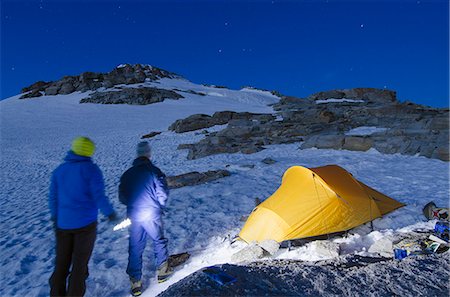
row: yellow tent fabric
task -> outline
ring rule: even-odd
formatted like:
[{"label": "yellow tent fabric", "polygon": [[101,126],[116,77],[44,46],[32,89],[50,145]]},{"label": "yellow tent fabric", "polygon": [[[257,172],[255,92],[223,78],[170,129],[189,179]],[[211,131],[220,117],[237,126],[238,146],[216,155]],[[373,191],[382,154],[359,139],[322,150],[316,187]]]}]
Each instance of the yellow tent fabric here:
[{"label": "yellow tent fabric", "polygon": [[405,205],[373,189],[356,179],[344,169],[336,165],[329,165],[310,169],[300,166],[294,166],[288,169],[283,176],[282,183],[276,192],[253,210],[238,236],[247,242],[258,241],[258,242],[269,239],[279,242],[294,239],[304,238],[344,231],[371,221]]}]

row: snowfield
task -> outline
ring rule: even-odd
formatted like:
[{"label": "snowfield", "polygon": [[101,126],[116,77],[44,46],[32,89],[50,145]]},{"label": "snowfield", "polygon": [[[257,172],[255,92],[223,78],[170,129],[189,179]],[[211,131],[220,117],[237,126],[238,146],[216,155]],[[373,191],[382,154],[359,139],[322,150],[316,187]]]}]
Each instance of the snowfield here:
[{"label": "snowfield", "polygon": [[[98,148],[93,158],[103,171],[107,194],[119,214],[124,218],[126,208],[118,202],[117,188],[120,176],[130,166],[135,154],[135,146],[143,135],[153,131],[164,131],[150,140],[153,151],[153,160],[168,176],[194,171],[228,169],[232,175],[207,184],[171,190],[168,209],[164,217],[165,228],[171,254],[190,251],[193,257],[165,283],[157,285],[152,250],[149,242],[144,258],[144,285],[147,289],[142,296],[155,296],[185,277],[204,267],[217,264],[232,264],[231,255],[243,247],[244,243],[230,244],[228,238],[234,237],[243,225],[241,218],[253,211],[255,198],[265,199],[279,187],[284,170],[294,165],[313,167],[334,164],[344,167],[359,180],[393,198],[408,205],[374,222],[374,233],[364,226],[354,230],[346,237],[332,240],[345,244],[344,254],[369,256],[368,249],[373,243],[389,234],[411,230],[418,226],[432,229],[433,223],[423,223],[422,206],[433,200],[438,206],[449,207],[449,163],[433,159],[398,155],[384,155],[374,150],[359,152],[310,149],[299,151],[299,143],[268,146],[261,152],[249,155],[237,154],[214,155],[195,160],[187,160],[187,150],[177,150],[178,144],[198,142],[204,136],[199,131],[177,134],[166,130],[176,120],[197,113],[210,114],[224,110],[272,113],[271,105],[280,99],[268,92],[248,89],[238,91],[201,86],[182,79],[165,79],[144,84],[162,88],[201,92],[209,95],[201,96],[182,92],[184,99],[170,100],[145,106],[82,104],[77,103],[88,93],[78,93],[21,100],[16,96],[0,102],[1,122],[1,195],[0,200],[2,223],[0,230],[1,265],[0,276],[0,296],[49,296],[48,279],[53,269],[54,239],[47,203],[48,186],[51,173],[60,163],[69,149],[73,138],[82,135],[92,138]],[[113,226],[99,214],[98,236],[91,260],[86,296],[128,296],[129,282],[125,272],[128,255],[127,230],[113,231]],[[282,248],[276,255],[277,261],[322,260],[333,261],[316,252],[313,245],[309,244],[289,251]],[[268,157],[278,161],[271,166],[260,161]],[[225,126],[215,126],[207,131],[219,131]],[[407,262],[395,265],[395,270],[407,266]],[[449,263],[438,258],[433,263]],[[414,277],[415,270],[411,268],[409,276]],[[206,294],[216,294],[214,290]]]}]

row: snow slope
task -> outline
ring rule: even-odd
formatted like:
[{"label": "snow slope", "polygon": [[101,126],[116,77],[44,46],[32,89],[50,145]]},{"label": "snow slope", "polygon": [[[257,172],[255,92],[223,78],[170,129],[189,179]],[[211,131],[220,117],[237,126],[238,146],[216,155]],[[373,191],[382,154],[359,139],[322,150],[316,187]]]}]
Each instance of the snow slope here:
[{"label": "snow slope", "polygon": [[[374,224],[379,233],[366,235],[364,228],[347,238],[347,253],[363,252],[379,237],[394,230],[420,222],[422,206],[432,199],[441,206],[448,206],[449,186],[449,168],[446,162],[427,158],[396,155],[383,155],[373,150],[365,153],[357,152],[309,149],[300,151],[297,144],[267,146],[266,150],[251,155],[233,154],[216,155],[196,160],[186,160],[187,151],[176,149],[179,144],[199,141],[204,136],[196,131],[182,134],[167,131],[167,127],[176,120],[197,113],[211,114],[216,111],[232,110],[267,113],[273,111],[269,105],[279,100],[270,93],[249,89],[238,91],[201,86],[182,79],[164,79],[157,82],[146,82],[160,88],[200,91],[207,96],[184,93],[185,99],[171,100],[145,106],[80,104],[79,100],[88,94],[78,93],[21,100],[16,96],[0,102],[1,128],[1,165],[0,200],[2,223],[0,230],[0,296],[47,296],[49,291],[47,282],[53,268],[54,240],[47,205],[48,184],[51,172],[63,159],[73,138],[80,135],[91,137],[98,146],[93,159],[103,171],[108,195],[121,215],[125,215],[125,208],[118,203],[117,190],[119,177],[130,165],[134,157],[134,149],[141,136],[152,131],[165,131],[150,140],[153,149],[155,162],[168,176],[193,171],[204,171],[212,169],[228,169],[233,175],[208,184],[177,189],[171,192],[168,210],[164,218],[170,253],[192,251],[193,257],[167,282],[159,285],[155,281],[154,264],[150,243],[145,254],[144,285],[149,288],[142,296],[155,296],[177,281],[202,267],[219,263],[231,263],[231,255],[239,249],[239,245],[231,247],[224,238],[237,234],[243,223],[239,219],[253,210],[255,197],[265,199],[276,190],[286,169],[293,165],[312,167],[330,164],[337,164],[347,169],[359,180],[409,205],[381,219],[376,220]],[[91,261],[86,296],[127,296],[129,284],[125,271],[127,263],[127,231],[112,232],[113,227],[100,215],[97,241]],[[290,252],[281,252],[277,257],[281,259],[322,259],[312,248],[307,246]],[[270,166],[259,161],[268,156],[278,162]],[[212,131],[225,127],[217,126],[207,130]]]}]

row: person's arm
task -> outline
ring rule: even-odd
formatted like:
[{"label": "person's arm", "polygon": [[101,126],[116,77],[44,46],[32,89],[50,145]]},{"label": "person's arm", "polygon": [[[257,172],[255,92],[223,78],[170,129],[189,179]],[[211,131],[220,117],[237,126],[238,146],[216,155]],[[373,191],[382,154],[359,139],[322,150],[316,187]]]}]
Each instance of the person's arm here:
[{"label": "person's arm", "polygon": [[52,173],[50,185],[49,189],[49,193],[48,200],[50,212],[51,219],[55,225],[56,222],[57,214],[57,187],[56,178],[54,173]]},{"label": "person's arm", "polygon": [[89,185],[92,196],[101,212],[108,217],[115,214],[114,210],[108,198],[105,194],[105,187],[102,173],[98,166],[93,163],[90,169],[90,174]]},{"label": "person's arm", "polygon": [[156,168],[155,173],[154,183],[155,185],[155,190],[158,200],[159,204],[164,208],[167,202],[168,197],[169,193],[169,189],[167,183],[165,174],[158,168]]},{"label": "person's arm", "polygon": [[121,203],[127,206],[128,202],[128,201],[125,189],[125,182],[124,175],[122,175],[120,179],[119,188],[118,187],[119,200]]}]

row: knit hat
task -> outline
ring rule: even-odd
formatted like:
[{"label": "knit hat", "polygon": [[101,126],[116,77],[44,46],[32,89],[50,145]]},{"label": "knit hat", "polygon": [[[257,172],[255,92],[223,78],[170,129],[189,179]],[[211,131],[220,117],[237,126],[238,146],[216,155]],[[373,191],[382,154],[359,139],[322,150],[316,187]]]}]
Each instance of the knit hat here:
[{"label": "knit hat", "polygon": [[138,143],[136,151],[137,153],[137,157],[143,157],[141,156],[150,157],[151,149],[149,144],[147,141],[143,141],[143,142]]},{"label": "knit hat", "polygon": [[85,137],[78,137],[73,140],[71,150],[77,155],[86,157],[90,157],[94,154],[95,148],[95,144],[89,138]]}]

